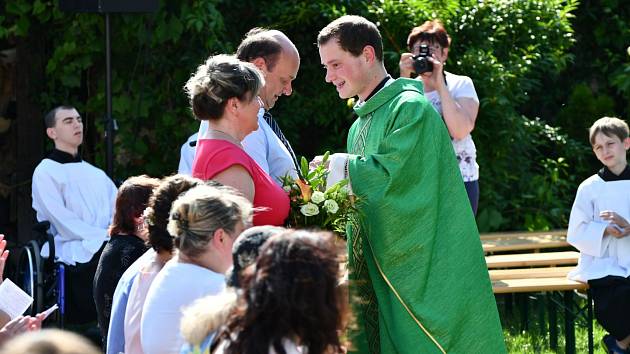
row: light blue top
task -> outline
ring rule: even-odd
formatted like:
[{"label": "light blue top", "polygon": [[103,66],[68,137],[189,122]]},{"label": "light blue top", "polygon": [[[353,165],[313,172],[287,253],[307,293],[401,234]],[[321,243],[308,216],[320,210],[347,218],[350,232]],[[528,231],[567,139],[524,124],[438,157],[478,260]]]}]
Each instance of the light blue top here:
[{"label": "light blue top", "polygon": [[123,353],[125,349],[124,328],[124,324],[126,308],[130,291],[135,278],[144,264],[156,253],[153,249],[149,249],[124,272],[117,285],[113,296],[111,313],[107,338],[106,354],[116,354]]}]

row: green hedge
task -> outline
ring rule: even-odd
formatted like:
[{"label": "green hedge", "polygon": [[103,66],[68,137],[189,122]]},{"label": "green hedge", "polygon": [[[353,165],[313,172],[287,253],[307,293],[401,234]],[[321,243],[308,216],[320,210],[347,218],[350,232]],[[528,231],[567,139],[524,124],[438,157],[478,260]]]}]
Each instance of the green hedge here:
[{"label": "green hedge", "polygon": [[[376,22],[383,33],[387,67],[394,76],[398,76],[398,59],[410,28],[436,16],[444,22],[453,39],[447,71],[470,76],[474,82],[482,104],[473,136],[478,148],[478,160],[481,167],[481,198],[478,222],[481,231],[504,229],[539,229],[565,227],[574,192],[580,179],[591,167],[585,160],[590,154],[584,142],[577,142],[538,118],[522,115],[532,93],[540,94],[545,79],[563,70],[574,60],[569,48],[575,43],[570,20],[578,5],[576,0],[520,0],[458,1],[382,0],[244,1],[194,0],[185,2],[161,1],[158,13],[138,15],[112,15],[114,115],[119,125],[115,147],[116,156],[115,175],[122,178],[139,173],[164,176],[176,170],[180,146],[198,126],[191,115],[181,87],[195,67],[208,55],[233,51],[245,32],[256,25],[284,30],[299,48],[302,60],[292,97],[280,99],[274,112],[298,152],[309,157],[327,150],[343,150],[348,127],[353,119],[350,107],[339,99],[332,85],[326,84],[315,43],[318,31],[333,19],[343,14],[360,14]],[[102,16],[91,14],[66,14],[59,12],[56,1],[13,0],[4,4],[5,14],[0,16],[0,39],[15,39],[27,35],[43,36],[50,45],[46,80],[48,89],[39,97],[42,107],[50,107],[60,102],[73,102],[85,113],[100,118],[105,110],[104,93],[104,28]],[[94,152],[97,163],[103,163],[104,144],[99,141],[87,149]],[[103,125],[99,118],[93,125],[102,137]],[[567,90],[563,86],[546,89]]]}]

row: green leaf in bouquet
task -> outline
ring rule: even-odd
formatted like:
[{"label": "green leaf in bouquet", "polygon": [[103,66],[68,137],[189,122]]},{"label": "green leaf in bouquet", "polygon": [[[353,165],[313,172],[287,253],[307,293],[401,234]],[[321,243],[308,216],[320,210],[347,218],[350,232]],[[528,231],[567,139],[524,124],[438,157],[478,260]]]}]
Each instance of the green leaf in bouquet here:
[{"label": "green leaf in bouquet", "polygon": [[301,171],[302,176],[307,176],[307,175],[309,172],[309,164],[307,160],[304,156],[302,156],[300,161],[300,165]]},{"label": "green leaf in bouquet", "polygon": [[322,164],[324,164],[328,159],[330,155],[330,151],[326,151],[322,158]]}]

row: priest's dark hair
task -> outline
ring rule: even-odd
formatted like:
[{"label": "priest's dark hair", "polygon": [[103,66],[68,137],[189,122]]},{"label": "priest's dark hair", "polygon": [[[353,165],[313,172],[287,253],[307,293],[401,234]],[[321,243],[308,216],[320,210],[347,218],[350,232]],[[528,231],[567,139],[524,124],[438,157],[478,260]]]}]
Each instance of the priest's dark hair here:
[{"label": "priest's dark hair", "polygon": [[141,175],[128,178],[119,188],[115,204],[115,209],[112,223],[109,228],[109,234],[112,236],[120,234],[137,235],[137,227],[134,219],[140,217],[143,213],[153,192],[160,184],[160,180],[146,175]]},{"label": "priest's dark hair", "polygon": [[202,180],[185,175],[177,174],[165,178],[153,193],[149,200],[148,207],[145,213],[145,223],[148,227],[149,234],[148,239],[150,245],[156,252],[165,251],[172,253],[174,247],[173,238],[167,230],[170,212],[173,202],[183,193],[194,187],[204,183]]},{"label": "priest's dark hair", "polygon": [[336,245],[333,234],[326,232],[314,232],[302,230],[289,230],[283,233],[275,235],[265,242],[255,263],[244,270],[242,280],[242,294],[225,324],[219,331],[213,344],[226,343],[225,353],[253,354],[261,352],[260,348],[272,348],[279,353],[284,352],[282,342],[288,338],[303,346],[309,354],[338,353],[342,352],[342,341],[339,334],[343,331],[344,322],[347,318],[348,307],[345,305],[343,288],[339,286],[339,263],[342,252],[341,245]]},{"label": "priest's dark hair", "polygon": [[381,35],[376,25],[363,17],[354,15],[346,15],[336,19],[321,30],[318,35],[317,40],[318,46],[322,46],[331,40],[335,40],[343,50],[350,53],[356,57],[362,53],[364,48],[368,45],[374,48],[375,55],[379,62],[383,62],[383,47]]},{"label": "priest's dark hair", "polygon": [[52,128],[55,126],[56,122],[56,115],[59,110],[65,110],[76,109],[75,107],[67,105],[61,105],[57,107],[56,107],[51,110],[44,116],[44,121],[46,129],[47,128]]},{"label": "priest's dark hair", "polygon": [[231,55],[220,54],[208,58],[205,63],[199,66],[196,71],[183,87],[189,98],[190,104],[195,117],[200,120],[216,120],[222,117],[228,100],[235,97],[240,101],[250,102],[255,99],[264,84],[264,78],[254,64],[242,61]]},{"label": "priest's dark hair", "polygon": [[609,137],[617,136],[622,142],[629,137],[629,128],[628,124],[624,121],[618,118],[614,117],[603,117],[594,122],[593,124],[589,129],[589,138],[591,145],[595,145],[595,137],[599,132]]},{"label": "priest's dark hair", "polygon": [[236,52],[237,58],[243,61],[251,62],[255,59],[260,57],[264,59],[268,70],[272,71],[276,64],[283,49],[282,45],[278,38],[278,34],[282,34],[282,32],[259,27],[255,27],[248,31],[243,40],[239,45]]}]

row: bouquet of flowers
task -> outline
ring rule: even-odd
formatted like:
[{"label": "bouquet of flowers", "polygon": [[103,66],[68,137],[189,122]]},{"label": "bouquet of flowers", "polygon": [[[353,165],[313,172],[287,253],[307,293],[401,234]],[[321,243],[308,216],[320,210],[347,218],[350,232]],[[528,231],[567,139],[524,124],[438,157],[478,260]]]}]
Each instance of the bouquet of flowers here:
[{"label": "bouquet of flowers", "polygon": [[323,156],[321,164],[309,171],[309,165],[306,159],[302,156],[300,170],[302,178],[294,179],[288,175],[282,179],[284,190],[289,193],[290,201],[290,210],[288,222],[289,226],[295,228],[314,227],[335,232],[342,238],[346,239],[346,225],[352,213],[356,212],[353,196],[349,194],[346,186],[349,180],[343,179],[326,189],[326,181],[328,173],[326,165],[329,155],[329,151]]}]

